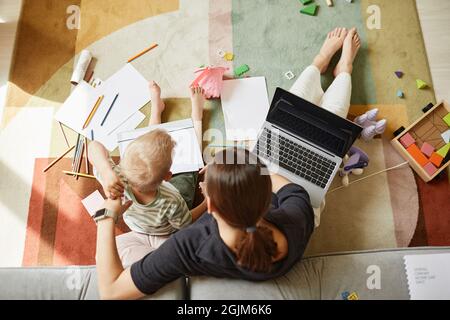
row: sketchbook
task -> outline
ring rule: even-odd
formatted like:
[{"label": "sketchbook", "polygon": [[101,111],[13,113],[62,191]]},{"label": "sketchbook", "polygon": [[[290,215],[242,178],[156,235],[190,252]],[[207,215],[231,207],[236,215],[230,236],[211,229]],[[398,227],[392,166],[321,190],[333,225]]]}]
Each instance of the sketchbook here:
[{"label": "sketchbook", "polygon": [[450,256],[449,252],[444,254],[436,254],[408,255],[404,256],[404,260],[406,271],[409,290],[411,300],[446,300],[450,299]]},{"label": "sketchbook", "polygon": [[119,149],[121,157],[123,156],[128,145],[139,137],[153,130],[158,129],[166,130],[176,143],[171,170],[173,174],[198,171],[200,169],[204,167],[204,164],[201,151],[194,128],[193,123],[191,119],[185,119],[147,127],[126,132],[122,132],[117,135],[118,139]]}]

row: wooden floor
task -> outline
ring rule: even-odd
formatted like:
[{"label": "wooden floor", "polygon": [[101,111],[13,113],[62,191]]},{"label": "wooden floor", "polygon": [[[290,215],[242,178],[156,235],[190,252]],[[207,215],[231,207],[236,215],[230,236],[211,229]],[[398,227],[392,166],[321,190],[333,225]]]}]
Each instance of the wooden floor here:
[{"label": "wooden floor", "polygon": [[[437,100],[444,99],[450,102],[450,0],[416,0],[424,37]],[[0,3],[0,120],[4,103],[5,87],[8,76],[17,24],[21,4],[22,0],[1,0]]]}]

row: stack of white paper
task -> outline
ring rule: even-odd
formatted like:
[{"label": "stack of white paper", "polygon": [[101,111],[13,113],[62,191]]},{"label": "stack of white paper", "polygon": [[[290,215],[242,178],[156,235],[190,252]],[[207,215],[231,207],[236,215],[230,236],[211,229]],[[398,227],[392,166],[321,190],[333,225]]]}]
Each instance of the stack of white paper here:
[{"label": "stack of white paper", "polygon": [[[92,130],[94,134],[94,139],[102,143],[111,151],[117,147],[117,133],[135,128],[144,120],[145,116],[139,110],[150,101],[150,92],[148,86],[148,82],[131,64],[127,64],[107,80],[103,82],[101,86],[94,88],[84,81],[81,81],[55,115],[56,120],[62,123],[78,133],[90,139]],[[94,105],[99,96],[105,96],[86,129],[82,128]],[[103,125],[101,125],[113,101],[118,93],[118,97],[107,117]]]},{"label": "stack of white paper", "polygon": [[256,140],[259,132],[263,125],[267,116],[270,107],[267,92],[266,82],[264,77],[254,77],[252,78],[247,78],[224,81],[221,97],[222,107],[224,118],[227,140],[239,141],[252,140]]},{"label": "stack of white paper", "polygon": [[450,254],[446,253],[447,254],[434,254],[412,255],[404,256],[407,277],[410,296],[412,300],[446,300],[450,299]]},{"label": "stack of white paper", "polygon": [[198,140],[191,119],[186,119],[184,120],[176,121],[148,127],[126,132],[122,132],[118,134],[118,141],[120,154],[122,157],[128,145],[137,138],[153,130],[158,129],[166,130],[176,143],[171,170],[172,174],[197,171],[205,166],[204,164]]}]

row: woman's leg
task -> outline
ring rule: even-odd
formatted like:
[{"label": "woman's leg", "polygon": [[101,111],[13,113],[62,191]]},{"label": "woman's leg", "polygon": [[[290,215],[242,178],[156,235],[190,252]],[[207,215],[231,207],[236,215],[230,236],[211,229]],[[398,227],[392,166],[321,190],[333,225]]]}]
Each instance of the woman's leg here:
[{"label": "woman's leg", "polygon": [[341,48],[347,32],[346,28],[336,28],[329,33],[328,33],[324,43],[318,55],[314,59],[312,65],[306,68],[299,77],[291,88],[290,92],[314,104],[319,105],[323,95],[323,91],[320,80],[320,74],[326,71],[331,60],[337,51]]},{"label": "woman's leg", "polygon": [[351,79],[351,75],[353,68],[353,62],[360,47],[360,39],[356,31],[356,28],[352,28],[345,38],[341,58],[334,71],[335,79],[322,97],[321,106],[329,111],[334,113],[346,119],[349,110],[352,86]]}]

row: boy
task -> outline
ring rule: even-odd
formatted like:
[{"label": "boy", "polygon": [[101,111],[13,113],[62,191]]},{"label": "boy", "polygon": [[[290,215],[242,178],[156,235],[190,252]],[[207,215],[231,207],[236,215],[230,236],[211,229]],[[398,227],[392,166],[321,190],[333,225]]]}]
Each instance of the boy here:
[{"label": "boy", "polygon": [[[90,160],[100,176],[103,188],[107,197],[114,199],[125,194],[133,203],[124,216],[124,220],[132,231],[116,238],[117,246],[123,265],[127,266],[139,260],[152,251],[156,249],[173,233],[197,220],[206,210],[206,202],[189,211],[193,203],[198,176],[196,172],[179,174],[173,177],[170,168],[172,164],[172,156],[175,143],[167,132],[160,130],[153,130],[132,142],[127,148],[119,166],[113,162],[104,146],[97,142],[92,142],[89,146]],[[204,103],[203,90],[199,88],[191,88],[192,112],[191,116],[201,146],[203,107]],[[161,90],[153,80],[150,84],[152,106],[149,125],[160,124],[165,105],[160,96]]]}]

